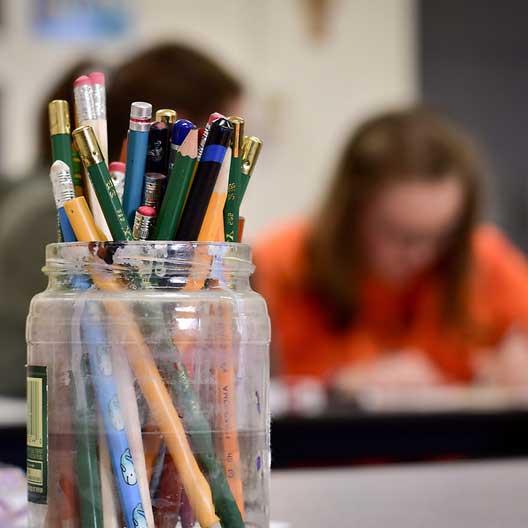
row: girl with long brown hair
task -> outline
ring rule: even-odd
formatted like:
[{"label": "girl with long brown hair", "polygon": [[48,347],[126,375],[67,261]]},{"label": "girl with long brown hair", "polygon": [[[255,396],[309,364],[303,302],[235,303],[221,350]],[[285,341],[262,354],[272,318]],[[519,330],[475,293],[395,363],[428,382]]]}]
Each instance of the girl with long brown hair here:
[{"label": "girl with long brown hair", "polygon": [[528,328],[528,268],[522,256],[495,227],[477,225],[481,198],[482,166],[470,140],[448,120],[423,108],[412,108],[379,115],[362,124],[346,145],[329,192],[319,212],[312,219],[294,223],[268,235],[256,244],[257,288],[266,296],[272,319],[276,372],[288,376],[314,376],[347,392],[366,384],[419,386],[440,383],[465,383],[502,372],[501,379],[509,381],[522,364],[528,372],[528,351],[509,366],[497,347],[514,326]]}]

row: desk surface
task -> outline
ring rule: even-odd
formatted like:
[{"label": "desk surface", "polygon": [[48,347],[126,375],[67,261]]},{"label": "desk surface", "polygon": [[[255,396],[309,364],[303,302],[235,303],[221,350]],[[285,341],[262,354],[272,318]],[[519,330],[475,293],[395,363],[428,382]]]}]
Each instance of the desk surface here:
[{"label": "desk surface", "polygon": [[272,518],[290,522],[293,528],[331,528],[335,527],[388,528],[495,528],[502,526],[509,528],[525,528],[528,524],[528,459],[499,462],[462,462],[458,463],[393,466],[364,469],[304,471],[276,471],[272,473],[271,506]]}]

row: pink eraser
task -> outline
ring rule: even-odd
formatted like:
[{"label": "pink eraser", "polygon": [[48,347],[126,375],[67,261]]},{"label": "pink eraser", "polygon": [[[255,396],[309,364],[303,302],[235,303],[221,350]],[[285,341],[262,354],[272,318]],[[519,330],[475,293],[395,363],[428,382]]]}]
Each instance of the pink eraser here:
[{"label": "pink eraser", "polygon": [[96,84],[105,85],[105,76],[103,72],[93,72],[89,74],[89,78],[92,84]]},{"label": "pink eraser", "polygon": [[218,119],[225,117],[223,114],[216,112],[215,112],[211,114],[210,115],[208,119],[208,124],[210,124]]},{"label": "pink eraser", "polygon": [[126,164],[122,162],[116,161],[115,162],[111,162],[109,165],[109,172],[125,172]]},{"label": "pink eraser", "polygon": [[150,217],[154,217],[157,215],[156,210],[154,207],[143,205],[138,208],[138,212],[144,216]]},{"label": "pink eraser", "polygon": [[84,75],[79,77],[74,81],[74,87],[76,87],[84,85],[91,84],[90,78],[88,76]]}]

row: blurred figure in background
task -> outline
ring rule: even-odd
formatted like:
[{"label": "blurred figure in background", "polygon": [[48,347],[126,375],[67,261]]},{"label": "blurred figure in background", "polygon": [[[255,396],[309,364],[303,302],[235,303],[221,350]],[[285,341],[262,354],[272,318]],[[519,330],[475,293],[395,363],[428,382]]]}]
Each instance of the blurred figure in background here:
[{"label": "blurred figure in background", "polygon": [[281,376],[313,376],[341,395],[352,396],[364,387],[417,388],[440,384],[465,384],[473,382],[528,383],[528,343],[521,332],[528,329],[528,267],[523,257],[495,227],[477,225],[482,183],[482,166],[468,138],[446,119],[422,108],[411,108],[374,117],[363,124],[346,144],[334,181],[319,213],[314,218],[289,225],[263,238],[255,247],[256,287],[267,299],[273,326],[274,371]]},{"label": "blurred figure in background", "polygon": [[[79,76],[98,69],[107,70],[89,60],[82,60],[67,71],[64,76],[43,100],[39,116],[39,155],[32,174],[0,195],[0,282],[0,348],[3,352],[0,363],[0,394],[25,395],[25,322],[31,297],[46,287],[46,278],[42,272],[45,245],[56,240],[56,212],[49,177],[51,158],[48,115],[48,102],[54,99],[64,99],[69,102],[71,123],[74,128],[73,81]],[[210,111],[219,111],[228,115],[236,113],[242,94],[242,87],[238,80],[217,63],[200,52],[178,44],[165,43],[155,46],[131,57],[111,71],[107,79],[107,105],[110,161],[118,160],[128,128],[130,105],[135,100],[149,101],[155,110],[161,108],[173,108],[178,111],[179,117],[187,118],[200,125],[205,124]]]}]

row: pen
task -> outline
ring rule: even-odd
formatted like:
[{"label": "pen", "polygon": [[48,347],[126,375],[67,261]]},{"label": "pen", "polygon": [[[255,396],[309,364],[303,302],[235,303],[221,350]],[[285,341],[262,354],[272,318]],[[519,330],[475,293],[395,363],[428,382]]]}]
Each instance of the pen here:
[{"label": "pen", "polygon": [[146,167],[145,171],[148,173],[151,172],[167,174],[169,158],[169,126],[164,122],[155,122],[150,125],[150,128],[148,138],[148,147],[146,161]]},{"label": "pen", "polygon": [[192,129],[187,135],[176,154],[173,166],[171,172],[154,231],[153,240],[173,240],[175,235],[179,220],[181,216],[190,185],[196,160],[198,143],[197,140],[197,129]]},{"label": "pen", "polygon": [[78,147],[83,164],[88,173],[93,186],[114,240],[124,241],[132,239],[132,234],[126,219],[119,199],[100,150],[94,131],[91,127],[86,126],[78,128],[72,133]]},{"label": "pen", "polygon": [[211,124],[201,159],[200,158],[176,235],[177,240],[197,240],[213,189],[228,147],[230,143],[233,128],[227,119],[221,118],[216,120]]},{"label": "pen", "polygon": [[69,166],[62,160],[57,160],[52,165],[50,169],[50,177],[52,185],[53,193],[57,210],[62,237],[65,242],[75,242],[76,238],[67,215],[64,208],[64,203],[69,200],[75,198],[75,192]]},{"label": "pen", "polygon": [[239,208],[238,192],[240,185],[241,161],[241,153],[244,136],[244,122],[243,118],[234,116],[227,118],[233,126],[233,134],[231,142],[232,150],[232,156],[229,177],[228,191],[223,213],[224,221],[224,239],[228,242],[236,242],[238,239],[238,230]]},{"label": "pen", "polygon": [[160,122],[164,122],[169,128],[171,130],[173,125],[177,119],[177,112],[172,109],[158,109],[155,114],[155,121]]},{"label": "pen", "polygon": [[126,167],[124,191],[123,196],[123,206],[126,218],[130,226],[132,227],[136,210],[141,204],[148,146],[150,124],[152,113],[152,104],[144,102],[134,102],[131,106],[127,146]]},{"label": "pen", "polygon": [[[211,195],[205,216],[198,236],[198,241],[224,241],[223,211],[227,196],[231,162],[231,148],[228,148],[225,155],[215,186]],[[219,238],[219,233],[222,236]]]}]

